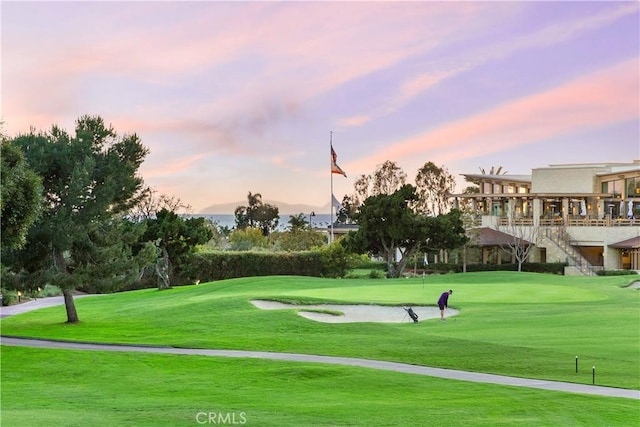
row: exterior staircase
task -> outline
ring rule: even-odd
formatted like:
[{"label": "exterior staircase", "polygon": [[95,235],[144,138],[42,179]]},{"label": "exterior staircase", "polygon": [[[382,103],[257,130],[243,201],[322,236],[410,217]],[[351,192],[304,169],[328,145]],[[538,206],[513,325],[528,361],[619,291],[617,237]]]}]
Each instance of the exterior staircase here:
[{"label": "exterior staircase", "polygon": [[576,250],[570,243],[569,235],[563,227],[549,227],[545,229],[546,238],[553,243],[566,254],[568,266],[572,266],[584,276],[594,276],[597,269],[598,268],[593,265]]}]

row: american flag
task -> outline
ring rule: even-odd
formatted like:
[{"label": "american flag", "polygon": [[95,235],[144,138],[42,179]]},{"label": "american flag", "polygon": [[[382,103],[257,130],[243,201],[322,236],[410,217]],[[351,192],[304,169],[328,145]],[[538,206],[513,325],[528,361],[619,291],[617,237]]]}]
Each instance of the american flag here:
[{"label": "american flag", "polygon": [[338,166],[336,162],[337,160],[337,155],[332,146],[331,147],[331,173],[340,174],[344,176],[345,177],[347,177],[346,173]]}]

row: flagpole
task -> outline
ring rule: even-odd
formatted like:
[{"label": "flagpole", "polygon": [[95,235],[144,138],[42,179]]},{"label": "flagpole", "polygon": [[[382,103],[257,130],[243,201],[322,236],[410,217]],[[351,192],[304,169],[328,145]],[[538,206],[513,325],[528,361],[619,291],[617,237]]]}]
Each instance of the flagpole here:
[{"label": "flagpole", "polygon": [[[331,186],[330,191],[331,189],[330,200],[330,233],[329,244],[333,243],[334,238],[333,215],[333,167],[332,169],[333,164],[333,160],[330,155],[330,180]],[[333,150],[332,145],[332,135],[333,131],[330,131],[330,150]]]}]

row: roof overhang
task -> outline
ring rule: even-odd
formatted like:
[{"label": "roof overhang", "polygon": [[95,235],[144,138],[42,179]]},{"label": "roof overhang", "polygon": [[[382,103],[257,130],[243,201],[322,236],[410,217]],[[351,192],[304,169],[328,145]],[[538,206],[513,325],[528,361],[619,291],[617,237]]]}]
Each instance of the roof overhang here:
[{"label": "roof overhang", "polygon": [[474,235],[471,242],[471,245],[480,247],[507,246],[528,246],[533,244],[528,241],[506,233],[486,227],[471,229],[470,234],[475,234],[476,230],[478,232],[477,236]]},{"label": "roof overhang", "polygon": [[640,248],[640,236],[638,236],[633,238],[625,240],[610,245],[608,246],[612,248],[623,249],[631,249]]},{"label": "roof overhang", "polygon": [[477,180],[478,181],[485,181],[509,183],[518,183],[531,184],[532,180],[531,175],[500,175],[478,174],[460,174],[464,177],[469,181]]},{"label": "roof overhang", "polygon": [[474,193],[472,194],[449,194],[449,197],[468,198],[476,198],[480,199],[493,198],[521,198],[534,199],[538,198],[542,199],[563,198],[567,198],[582,199],[587,198],[620,199],[618,196],[611,193],[491,193]]}]

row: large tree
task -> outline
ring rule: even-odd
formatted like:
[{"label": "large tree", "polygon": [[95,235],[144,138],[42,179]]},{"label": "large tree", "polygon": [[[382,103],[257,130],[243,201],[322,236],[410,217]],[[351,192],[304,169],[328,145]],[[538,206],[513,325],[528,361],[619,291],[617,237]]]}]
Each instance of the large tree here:
[{"label": "large tree", "polygon": [[143,241],[152,241],[156,243],[158,250],[158,255],[156,265],[156,271],[158,278],[158,289],[165,289],[174,284],[174,279],[184,267],[189,255],[193,253],[195,246],[207,243],[214,235],[205,217],[181,218],[176,212],[163,208],[152,217],[145,220],[146,230],[143,237]]},{"label": "large tree", "polygon": [[[428,228],[425,221],[426,217],[416,215],[409,206],[409,202],[416,201],[415,188],[407,183],[392,194],[380,194],[368,197],[355,215],[355,219],[359,227],[345,242],[349,249],[359,252],[371,252],[382,256],[388,264],[388,277],[399,277],[410,256],[422,241],[426,240]],[[396,252],[401,254],[400,261],[396,262]]]},{"label": "large tree", "polygon": [[[436,216],[449,212],[449,195],[455,190],[455,178],[443,167],[439,167],[431,162],[427,162],[419,169],[415,179],[416,200],[411,203],[412,208],[425,215]],[[339,218],[344,221],[346,217],[352,217],[357,208],[369,197],[384,194],[388,195],[392,194],[406,184],[407,174],[394,162],[386,160],[383,164],[379,165],[371,175],[361,175],[354,184],[354,193],[343,200],[344,209],[339,214]]]},{"label": "large tree", "polygon": [[336,222],[343,224],[350,223],[353,219],[354,215],[357,211],[358,205],[355,201],[355,195],[344,195],[343,199],[338,208],[336,215]]},{"label": "large tree", "polygon": [[300,213],[296,215],[290,215],[288,222],[289,226],[287,227],[288,231],[295,232],[311,228],[311,223],[307,219],[304,213]]},{"label": "large tree", "polygon": [[379,165],[371,175],[361,175],[354,184],[354,194],[349,198],[352,206],[359,206],[370,196],[385,194],[388,195],[392,194],[405,185],[407,176],[405,172],[394,162],[387,160],[383,164]]},{"label": "large tree", "polygon": [[181,211],[187,213],[191,210],[191,206],[185,203],[178,197],[158,193],[156,189],[149,187],[145,187],[135,196],[137,203],[129,210],[128,217],[135,222],[139,222],[156,217],[157,213],[164,209],[173,212],[178,213]]},{"label": "large tree", "polygon": [[248,227],[255,228],[259,228],[264,236],[268,236],[272,232],[276,230],[279,222],[279,212],[278,207],[262,201],[262,195],[258,193],[253,194],[249,192],[247,197],[248,201],[248,206],[239,206],[235,208],[236,228],[243,229]]},{"label": "large tree", "polygon": [[[32,132],[15,137],[13,142],[21,148],[30,166],[42,179],[44,190],[44,201],[42,215],[29,238],[25,250],[33,256],[39,255],[28,268],[49,267],[54,281],[62,287],[68,322],[74,323],[79,321],[73,297],[75,287],[100,275],[105,279],[122,277],[123,271],[105,270],[103,260],[85,256],[87,246],[95,248],[109,246],[111,240],[100,241],[101,230],[109,228],[135,204],[134,195],[141,189],[142,180],[136,173],[148,151],[135,134],[120,136],[98,116],[83,116],[77,120],[73,136],[55,125],[49,132]],[[125,251],[113,250],[109,255],[128,262],[132,267],[137,262]],[[123,266],[111,259],[110,265]]]},{"label": "large tree", "polygon": [[509,236],[500,245],[501,249],[512,255],[518,266],[518,272],[522,272],[522,265],[528,258],[532,252],[538,240],[541,233],[541,227],[537,225],[527,226],[515,225],[511,223],[507,225],[498,225],[495,229]]},{"label": "large tree", "polygon": [[391,195],[382,194],[367,198],[354,217],[359,226],[358,231],[350,233],[344,244],[351,250],[357,252],[368,252],[380,255],[384,258],[388,265],[388,277],[401,277],[408,262],[418,251],[429,251],[453,249],[464,244],[466,240],[459,212],[454,210],[448,214],[436,217],[424,215],[417,212],[410,207],[418,199],[413,186],[406,184]]},{"label": "large tree", "polygon": [[3,136],[0,154],[1,191],[0,202],[1,247],[11,249],[21,248],[26,242],[26,236],[29,229],[39,216],[42,199],[42,186],[40,178],[28,167],[24,155],[19,147],[7,140]]},{"label": "large tree", "polygon": [[418,197],[416,208],[421,213],[432,216],[437,216],[445,213],[449,211],[449,195],[454,192],[455,184],[455,178],[443,167],[439,167],[431,162],[427,162],[419,170],[415,179]]},{"label": "large tree", "polygon": [[453,209],[445,214],[441,214],[436,217],[431,217],[429,230],[427,239],[421,244],[420,251],[427,252],[441,252],[450,251],[464,246],[468,242],[469,238],[464,227],[463,216],[462,212],[457,209]]},{"label": "large tree", "polygon": [[63,288],[68,288],[71,283],[87,292],[113,292],[141,279],[144,269],[155,261],[156,251],[153,243],[140,240],[146,227],[120,216],[115,216],[111,219],[88,224],[86,231],[86,237],[74,243],[71,253],[73,273],[72,278],[62,274],[54,276],[54,282],[61,282]]}]

